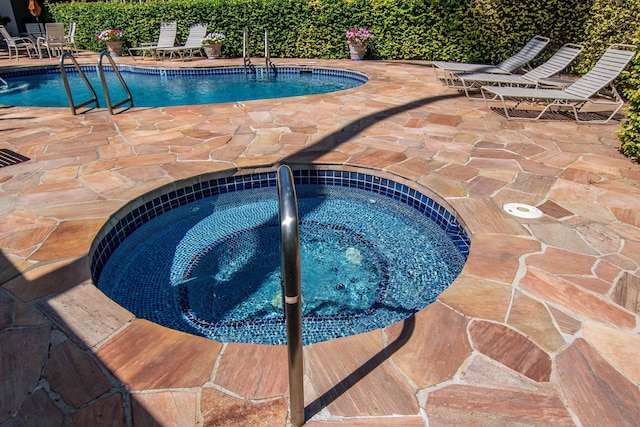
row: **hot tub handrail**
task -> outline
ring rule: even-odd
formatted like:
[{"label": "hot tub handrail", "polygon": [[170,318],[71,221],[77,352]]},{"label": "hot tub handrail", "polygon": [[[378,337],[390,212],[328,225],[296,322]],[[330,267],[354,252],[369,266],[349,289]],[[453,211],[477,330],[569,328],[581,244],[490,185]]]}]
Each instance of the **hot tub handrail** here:
[{"label": "hot tub handrail", "polygon": [[304,410],[303,369],[301,287],[299,225],[296,193],[291,169],[285,165],[278,167],[277,177],[279,204],[280,230],[281,274],[283,286],[288,356],[290,403],[291,422],[295,427],[304,424],[305,419]]},{"label": "hot tub handrail", "polygon": [[[95,108],[99,108],[99,104],[96,93],[77,61],[71,52],[64,52],[60,57],[59,63],[60,65],[61,75],[70,106],[73,115],[77,115],[77,110],[80,108],[92,103],[95,103]],[[92,94],[92,98],[86,101],[76,105],[74,104],[73,97],[71,92],[67,74],[66,75],[65,60],[66,58],[70,58],[79,75],[91,93]]]},{"label": "hot tub handrail", "polygon": [[[110,115],[113,115],[113,109],[118,107],[126,103],[130,104],[129,108],[133,108],[133,102],[131,93],[109,53],[103,50],[98,57],[98,69],[101,81],[108,110]],[[115,104],[112,104],[104,72],[104,67],[102,63],[104,56],[108,59],[113,70],[125,92],[127,96],[125,99]]]}]

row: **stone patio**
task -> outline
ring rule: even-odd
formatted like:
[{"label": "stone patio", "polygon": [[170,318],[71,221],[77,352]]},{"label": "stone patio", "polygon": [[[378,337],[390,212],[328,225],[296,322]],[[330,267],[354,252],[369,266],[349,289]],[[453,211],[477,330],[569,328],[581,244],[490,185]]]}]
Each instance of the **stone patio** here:
[{"label": "stone patio", "polygon": [[[618,153],[617,122],[603,126],[577,125],[574,121],[509,122],[482,102],[472,102],[438,82],[428,63],[419,61],[278,60],[274,63],[357,69],[371,76],[364,86],[331,94],[227,104],[135,109],[113,116],[100,109],[73,117],[68,108],[0,108],[0,146],[31,159],[0,170],[0,426],[98,426],[188,426],[288,426],[288,385],[285,347],[221,343],[174,331],[135,317],[101,293],[91,282],[89,252],[93,239],[112,214],[129,201],[156,188],[187,177],[219,171],[242,173],[272,169],[278,162],[371,171],[428,193],[456,214],[472,238],[471,254],[462,273],[438,301],[407,320],[381,330],[304,347],[307,426],[529,426],[546,425],[609,426],[637,425],[640,415],[640,339],[638,326],[640,275],[640,167]],[[539,220],[509,216],[501,206],[509,201],[534,205],[545,213]],[[136,61],[147,66],[200,66],[241,65],[241,58],[212,61]],[[0,58],[0,67],[52,63],[56,61],[10,60]],[[95,64],[95,55],[82,54],[79,59]]]}]

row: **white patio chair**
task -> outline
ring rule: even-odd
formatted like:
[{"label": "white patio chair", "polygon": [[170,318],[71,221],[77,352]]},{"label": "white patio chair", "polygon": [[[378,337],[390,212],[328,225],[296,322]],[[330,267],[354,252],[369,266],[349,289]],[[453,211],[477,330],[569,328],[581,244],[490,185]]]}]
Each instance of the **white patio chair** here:
[{"label": "white patio chair", "polygon": [[173,47],[175,45],[175,41],[177,29],[177,24],[175,20],[170,21],[161,22],[159,38],[157,42],[145,42],[137,47],[132,47],[128,49],[129,53],[135,61],[134,52],[141,52],[143,59],[148,51],[155,60],[157,53],[157,49]]},{"label": "white patio chair", "polygon": [[[458,72],[477,72],[501,74],[509,74],[522,67],[536,57],[546,46],[551,39],[538,35],[536,35],[517,53],[504,61],[496,65],[440,61],[432,61],[432,65],[439,80],[443,80],[448,86],[453,86],[453,73]],[[442,77],[440,77],[438,69],[442,73]]]},{"label": "white patio chair", "polygon": [[191,59],[195,52],[200,52],[202,48],[202,39],[206,36],[207,26],[206,24],[195,24],[190,27],[189,35],[184,45],[165,48],[161,47],[157,48],[156,51],[164,55],[169,53],[169,59],[172,59],[174,53],[177,53],[184,62],[184,55],[188,54]]},{"label": "white patio chair", "polygon": [[32,51],[36,54],[37,50],[35,45],[31,39],[23,37],[12,37],[9,33],[4,26],[0,25],[0,34],[4,39],[8,49],[9,55],[9,59],[12,59],[12,51],[15,52],[15,56],[18,61],[19,57],[19,51],[21,50],[26,51],[30,58]]},{"label": "white patio chair", "polygon": [[49,57],[60,55],[68,48],[65,38],[65,31],[63,23],[45,23],[45,37],[39,37],[37,41],[39,56],[41,59],[43,48],[46,48]]},{"label": "white patio chair", "polygon": [[78,50],[75,41],[76,22],[72,22],[69,24],[69,28],[67,33],[65,37],[65,41],[68,48],[76,54],[78,54]]},{"label": "white patio chair", "polygon": [[[576,122],[581,123],[607,123],[620,109],[624,103],[612,83],[624,69],[636,54],[636,46],[625,44],[611,45],[589,72],[563,90],[559,89],[531,88],[485,86],[481,88],[484,98],[488,94],[501,100],[505,115],[508,120],[538,120],[546,112],[550,110],[568,110],[573,112]],[[587,104],[610,104],[614,109],[606,119],[581,120],[579,114]],[[543,106],[542,110],[532,116],[527,111],[517,108],[523,103]],[[600,92],[608,85],[612,91],[610,96],[600,96]],[[516,105],[507,108],[507,101],[514,101]]]}]

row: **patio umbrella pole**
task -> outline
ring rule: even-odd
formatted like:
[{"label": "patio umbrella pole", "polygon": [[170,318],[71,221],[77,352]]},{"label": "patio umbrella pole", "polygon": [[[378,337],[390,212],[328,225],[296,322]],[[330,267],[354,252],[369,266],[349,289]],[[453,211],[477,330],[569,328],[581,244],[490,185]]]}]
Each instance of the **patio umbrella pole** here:
[{"label": "patio umbrella pole", "polygon": [[32,15],[33,16],[34,16],[38,25],[38,29],[43,33],[44,33],[43,29],[39,20],[39,17],[42,11],[40,6],[37,0],[29,0],[28,9]]}]

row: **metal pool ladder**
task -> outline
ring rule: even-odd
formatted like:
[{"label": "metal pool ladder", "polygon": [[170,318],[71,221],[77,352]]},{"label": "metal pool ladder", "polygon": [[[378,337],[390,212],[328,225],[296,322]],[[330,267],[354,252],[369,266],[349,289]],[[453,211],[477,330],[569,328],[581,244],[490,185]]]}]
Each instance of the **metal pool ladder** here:
[{"label": "metal pool ladder", "polygon": [[[245,28],[243,31],[243,58],[244,74],[246,75],[248,70],[252,73],[256,73],[256,67],[252,64],[250,56],[249,47],[249,41],[248,30]],[[265,29],[264,51],[265,55],[265,73],[268,77],[271,70],[276,74],[276,67],[271,60],[270,54],[269,41],[269,33],[267,29]]]},{"label": "metal pool ladder", "polygon": [[[64,52],[60,57],[60,66],[61,74],[70,106],[73,115],[76,115],[79,108],[95,103],[95,108],[99,108],[99,104],[96,93],[94,89],[71,52]],[[97,66],[100,77],[109,114],[113,115],[113,109],[118,107],[128,102],[130,104],[129,108],[133,108],[133,103],[131,94],[119,71],[110,55],[106,52],[101,52],[99,56]],[[88,100],[76,105],[72,96],[65,66],[65,59],[69,58],[87,88],[91,93],[92,97]],[[128,98],[115,104],[112,104],[106,82],[102,60],[106,55]]]},{"label": "metal pool ladder", "polygon": [[279,204],[280,228],[281,274],[283,286],[287,340],[291,423],[295,426],[301,426],[305,422],[304,407],[303,370],[301,287],[299,228],[299,224],[296,194],[291,169],[285,165],[281,165],[277,171],[277,177]]}]

